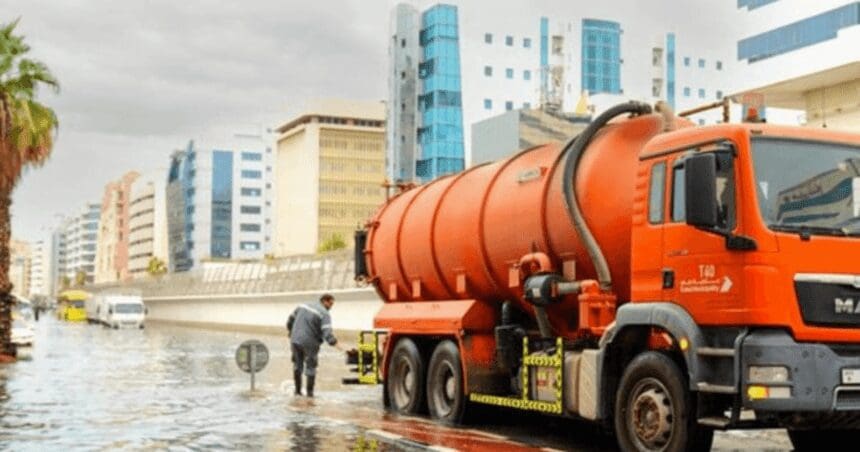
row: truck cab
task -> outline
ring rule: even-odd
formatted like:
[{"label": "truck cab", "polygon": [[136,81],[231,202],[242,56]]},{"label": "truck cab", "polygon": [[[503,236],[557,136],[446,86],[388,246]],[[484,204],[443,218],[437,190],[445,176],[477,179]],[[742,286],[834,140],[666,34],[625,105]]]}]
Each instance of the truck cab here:
[{"label": "truck cab", "polygon": [[[619,325],[624,325],[625,311],[665,303],[678,324],[688,321],[697,327],[678,334],[688,343],[685,353],[691,388],[717,408],[706,418],[716,427],[741,426],[740,409],[754,410],[759,426],[769,422],[789,428],[794,438],[803,436],[801,429],[824,428],[838,419],[847,427],[856,428],[860,423],[860,308],[860,265],[852,260],[860,251],[860,143],[857,136],[829,131],[758,124],[737,124],[682,129],[655,137],[641,152],[637,199],[633,217],[631,267],[631,303],[619,309]],[[724,416],[723,408],[733,408],[733,414]]]}]

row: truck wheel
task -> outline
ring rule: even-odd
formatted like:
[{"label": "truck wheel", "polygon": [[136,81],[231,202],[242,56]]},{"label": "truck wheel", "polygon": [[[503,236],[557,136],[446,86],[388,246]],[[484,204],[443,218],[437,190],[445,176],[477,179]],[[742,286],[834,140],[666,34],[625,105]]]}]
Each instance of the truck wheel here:
[{"label": "truck wheel", "polygon": [[454,342],[447,340],[440,343],[436,348],[431,358],[428,369],[427,386],[427,399],[429,411],[432,418],[447,424],[457,424],[462,421],[466,403],[464,392],[461,359],[458,347]]},{"label": "truck wheel", "polygon": [[411,339],[403,338],[398,341],[393,351],[387,375],[387,387],[389,400],[392,410],[398,413],[413,415],[418,413],[423,409],[424,397],[425,364],[416,344]]},{"label": "truck wheel", "polygon": [[625,369],[616,396],[614,424],[620,448],[626,451],[672,451],[709,450],[713,439],[713,430],[699,426],[695,417],[696,410],[692,395],[686,388],[687,379],[674,361],[664,354],[653,352],[646,352],[635,357]]},{"label": "truck wheel", "polygon": [[851,446],[855,441],[858,433],[860,432],[855,430],[797,430],[789,429],[788,434],[795,451],[799,452],[817,450],[856,450]]}]

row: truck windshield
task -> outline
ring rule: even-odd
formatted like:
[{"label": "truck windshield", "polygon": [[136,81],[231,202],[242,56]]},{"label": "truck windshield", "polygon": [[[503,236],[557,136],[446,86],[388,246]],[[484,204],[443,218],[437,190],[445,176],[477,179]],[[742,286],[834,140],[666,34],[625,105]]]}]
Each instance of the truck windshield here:
[{"label": "truck windshield", "polygon": [[860,147],[841,144],[760,137],[752,139],[752,153],[754,163],[758,203],[763,219],[772,230],[843,236],[860,234]]},{"label": "truck windshield", "polygon": [[127,304],[117,304],[115,307],[115,312],[119,314],[135,314],[143,312],[143,307],[139,304],[131,304],[125,303]]}]

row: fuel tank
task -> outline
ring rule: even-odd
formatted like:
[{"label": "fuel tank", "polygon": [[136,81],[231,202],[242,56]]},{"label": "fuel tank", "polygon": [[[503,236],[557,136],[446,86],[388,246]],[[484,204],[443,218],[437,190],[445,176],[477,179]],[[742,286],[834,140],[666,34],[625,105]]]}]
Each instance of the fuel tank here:
[{"label": "fuel tank", "polygon": [[[368,273],[381,298],[387,302],[414,302],[465,299],[477,299],[489,302],[513,301],[528,313],[531,309],[523,299],[517,264],[522,256],[535,252],[545,253],[557,271],[579,280],[596,278],[595,270],[584,247],[578,237],[565,207],[562,181],[565,156],[560,145],[545,145],[525,150],[507,159],[471,168],[404,192],[389,200],[368,224],[365,256]],[[640,152],[646,142],[663,130],[664,117],[655,113],[608,123],[594,138],[583,154],[574,176],[576,195],[587,223],[606,257],[613,279],[613,289],[620,303],[630,299],[630,247],[635,185]],[[553,309],[555,318],[565,318],[576,309],[576,296],[570,296]]]}]

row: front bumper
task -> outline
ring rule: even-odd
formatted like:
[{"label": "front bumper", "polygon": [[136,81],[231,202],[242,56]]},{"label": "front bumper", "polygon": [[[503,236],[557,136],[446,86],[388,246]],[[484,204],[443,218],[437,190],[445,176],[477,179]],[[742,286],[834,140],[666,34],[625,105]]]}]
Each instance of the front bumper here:
[{"label": "front bumper", "polygon": [[[762,330],[750,333],[743,341],[741,352],[741,395],[743,402],[743,407],[761,412],[848,412],[855,411],[860,415],[860,384],[847,384],[843,382],[842,369],[860,369],[860,344],[853,346],[833,346],[811,343],[797,343],[787,332],[779,330]],[[783,366],[788,368],[788,381],[781,383],[750,382],[749,366]],[[789,387],[791,397],[781,398],[751,398],[749,386]]]}]

